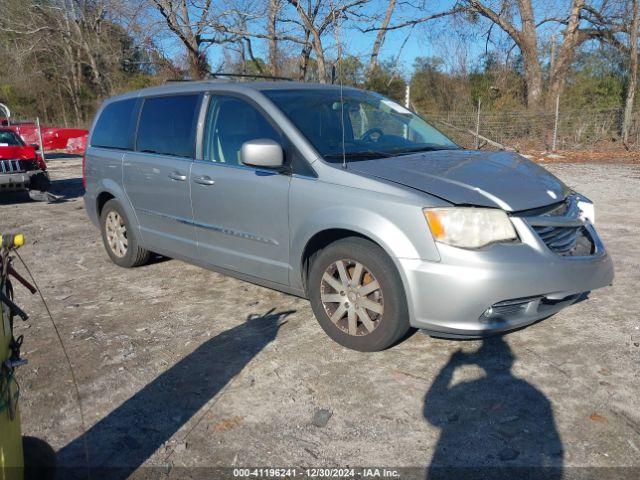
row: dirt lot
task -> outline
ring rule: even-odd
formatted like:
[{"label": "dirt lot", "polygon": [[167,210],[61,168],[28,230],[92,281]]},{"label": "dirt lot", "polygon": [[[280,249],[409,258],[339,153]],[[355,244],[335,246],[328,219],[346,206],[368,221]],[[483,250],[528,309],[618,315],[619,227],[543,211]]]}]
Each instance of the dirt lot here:
[{"label": "dirt lot", "polygon": [[30,364],[20,370],[24,433],[46,439],[59,453],[61,465],[83,465],[85,439],[89,444],[91,465],[125,467],[120,477],[143,466],[161,466],[160,471],[179,478],[190,472],[179,467],[248,466],[378,466],[427,468],[436,465],[477,466],[553,466],[564,469],[564,478],[614,475],[638,478],[640,469],[612,470],[576,467],[640,467],[640,241],[640,169],[639,165],[554,164],[548,168],[596,202],[597,225],[616,265],[615,286],[592,293],[589,299],[527,329],[494,340],[461,342],[434,339],[419,333],[387,352],[366,354],[348,351],[329,341],[314,320],[308,302],[169,259],[131,270],[122,269],[109,262],[97,232],[83,211],[80,158],[50,160],[54,191],[67,199],[51,205],[12,198],[0,205],[0,231],[22,230],[29,240],[21,252],[33,271],[57,321],[71,357],[80,386],[88,431],[83,435],[67,367],[53,331],[37,298],[19,290],[20,300],[33,317],[16,330],[25,335],[24,352]]}]

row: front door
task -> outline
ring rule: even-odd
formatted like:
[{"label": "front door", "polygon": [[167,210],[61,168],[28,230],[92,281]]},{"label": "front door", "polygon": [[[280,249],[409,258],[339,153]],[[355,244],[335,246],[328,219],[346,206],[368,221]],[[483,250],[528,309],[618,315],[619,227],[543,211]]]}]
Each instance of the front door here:
[{"label": "front door", "polygon": [[123,181],[126,192],[133,206],[139,224],[144,246],[153,251],[169,254],[175,253],[181,256],[195,258],[197,249],[191,211],[189,177],[194,154],[196,121],[201,96],[192,94],[148,98],[144,100],[140,117],[135,152],[126,152],[123,163]]},{"label": "front door", "polygon": [[255,168],[242,164],[240,157],[242,143],[251,140],[269,138],[284,145],[284,139],[258,109],[243,99],[229,96],[211,96],[203,137],[203,160],[194,162],[191,171],[191,194],[199,257],[201,261],[230,270],[283,284],[288,284],[289,268],[289,257],[288,195],[290,176],[272,170]]}]

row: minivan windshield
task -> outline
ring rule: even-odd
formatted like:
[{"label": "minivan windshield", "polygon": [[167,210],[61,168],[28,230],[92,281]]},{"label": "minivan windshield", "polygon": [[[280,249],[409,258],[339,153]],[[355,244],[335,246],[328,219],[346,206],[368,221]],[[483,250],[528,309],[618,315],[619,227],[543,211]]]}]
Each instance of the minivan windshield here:
[{"label": "minivan windshield", "polygon": [[279,90],[268,90],[263,92],[292,122],[310,142],[325,160],[332,162],[342,162],[343,156],[347,162],[375,158],[387,157],[423,151],[458,149],[458,146],[418,116],[390,99],[376,93],[350,89],[327,88],[308,90],[297,89]]}]

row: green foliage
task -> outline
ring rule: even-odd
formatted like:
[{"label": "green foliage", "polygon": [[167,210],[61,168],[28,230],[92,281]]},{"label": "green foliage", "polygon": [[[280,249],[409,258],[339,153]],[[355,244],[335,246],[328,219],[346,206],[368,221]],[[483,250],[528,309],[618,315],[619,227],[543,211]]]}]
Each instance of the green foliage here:
[{"label": "green foliage", "polygon": [[375,91],[399,102],[404,103],[406,84],[405,80],[396,72],[395,67],[392,61],[382,61],[368,74],[363,86],[366,89]]},{"label": "green foliage", "polygon": [[626,80],[625,61],[616,50],[609,49],[582,50],[577,53],[573,68],[568,77],[561,99],[562,105],[571,108],[619,108],[622,104],[626,91]]},{"label": "green foliage", "polygon": [[342,84],[356,87],[362,85],[365,80],[364,66],[358,57],[347,55],[335,64],[336,72],[336,83],[342,82]]}]

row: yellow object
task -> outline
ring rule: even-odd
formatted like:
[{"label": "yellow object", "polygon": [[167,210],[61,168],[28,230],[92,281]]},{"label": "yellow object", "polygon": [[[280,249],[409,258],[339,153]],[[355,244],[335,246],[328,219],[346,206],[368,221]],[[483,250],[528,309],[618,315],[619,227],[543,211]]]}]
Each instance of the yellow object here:
[{"label": "yellow object", "polygon": [[[23,457],[20,414],[16,404],[13,419],[8,409],[0,410],[0,480],[23,480]],[[9,319],[4,305],[0,303],[0,364],[4,363],[11,355],[9,347],[12,335]],[[5,391],[7,382],[6,367],[0,365],[0,392]],[[21,234],[13,237],[14,246],[20,246],[24,244],[24,238]],[[10,392],[11,397],[15,395],[17,386],[13,382]],[[0,400],[0,406],[8,400],[4,398]],[[2,239],[0,235],[0,245],[2,245]]]},{"label": "yellow object", "polygon": [[13,235],[0,235],[0,248],[5,247],[4,242],[8,243],[7,248],[18,248],[24,245],[25,238],[23,234],[17,234]]},{"label": "yellow object", "polygon": [[20,247],[24,245],[24,235],[22,234],[16,234],[14,237],[14,246],[16,247]]}]

